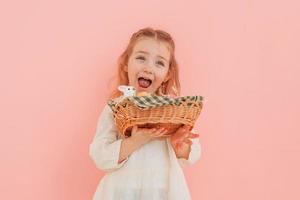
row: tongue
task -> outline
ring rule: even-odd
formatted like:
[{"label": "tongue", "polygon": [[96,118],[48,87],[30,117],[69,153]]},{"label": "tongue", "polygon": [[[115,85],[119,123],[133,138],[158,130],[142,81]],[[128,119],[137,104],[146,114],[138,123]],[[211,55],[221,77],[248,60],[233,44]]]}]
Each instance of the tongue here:
[{"label": "tongue", "polygon": [[150,86],[151,82],[148,80],[142,78],[141,77],[138,81],[140,87],[146,88]]}]

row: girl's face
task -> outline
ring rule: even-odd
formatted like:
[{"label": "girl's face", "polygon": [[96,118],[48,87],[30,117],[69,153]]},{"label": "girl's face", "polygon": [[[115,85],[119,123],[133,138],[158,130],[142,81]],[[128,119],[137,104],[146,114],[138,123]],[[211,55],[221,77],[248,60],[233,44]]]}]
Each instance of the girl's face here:
[{"label": "girl's face", "polygon": [[156,40],[152,38],[141,38],[135,45],[132,53],[129,58],[127,68],[129,83],[130,86],[134,86],[138,92],[144,91],[149,93],[154,94],[163,82],[168,80],[169,63],[170,59],[170,53],[168,49],[168,44],[164,42]]}]

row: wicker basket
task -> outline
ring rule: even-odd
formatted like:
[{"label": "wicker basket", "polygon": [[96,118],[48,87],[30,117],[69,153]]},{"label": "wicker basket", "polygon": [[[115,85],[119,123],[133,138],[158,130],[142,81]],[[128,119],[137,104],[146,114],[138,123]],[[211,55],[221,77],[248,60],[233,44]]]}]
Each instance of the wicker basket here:
[{"label": "wicker basket", "polygon": [[115,122],[121,136],[127,137],[131,135],[131,130],[134,125],[138,125],[138,127],[143,127],[150,128],[155,127],[157,128],[164,127],[168,129],[168,131],[165,136],[166,137],[170,136],[173,133],[180,127],[184,125],[189,125],[190,129],[192,129],[196,120],[199,116],[201,112],[203,104],[203,96],[187,96],[175,98],[164,96],[134,96],[130,97],[126,97],[119,102],[112,100],[107,103],[112,109]]}]

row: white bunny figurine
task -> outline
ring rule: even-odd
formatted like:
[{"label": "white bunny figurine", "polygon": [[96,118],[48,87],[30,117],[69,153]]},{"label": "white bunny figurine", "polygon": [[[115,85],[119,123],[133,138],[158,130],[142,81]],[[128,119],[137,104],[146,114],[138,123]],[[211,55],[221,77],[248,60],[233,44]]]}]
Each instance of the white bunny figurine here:
[{"label": "white bunny figurine", "polygon": [[122,93],[123,91],[123,93],[125,97],[134,96],[136,95],[136,89],[132,86],[121,85],[118,87],[118,91],[119,89]]}]

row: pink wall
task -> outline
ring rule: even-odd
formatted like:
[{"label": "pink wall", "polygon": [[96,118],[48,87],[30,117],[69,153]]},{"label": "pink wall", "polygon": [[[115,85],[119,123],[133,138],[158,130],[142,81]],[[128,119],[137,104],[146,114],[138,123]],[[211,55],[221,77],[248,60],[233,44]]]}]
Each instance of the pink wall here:
[{"label": "pink wall", "polygon": [[300,199],[299,188],[300,170],[299,86],[300,63],[299,59],[300,45],[299,2],[295,1],[248,0],[210,1],[132,1],[112,1],[104,3],[97,1],[32,1],[11,1],[1,6],[1,64],[0,90],[1,94],[1,172],[0,199],[82,200],[91,198],[103,173],[96,169],[88,154],[88,147],[94,134],[97,118],[105,102],[105,98],[109,91],[107,87],[110,78],[114,75],[117,58],[126,46],[132,33],[142,27],[151,26],[169,31],[174,36],[177,46],[176,56],[181,68],[180,73],[183,90],[183,95],[198,94],[208,99],[197,125],[202,145],[202,158],[196,165],[186,168],[185,172],[193,199],[210,200],[228,199],[233,200],[263,200]]}]

